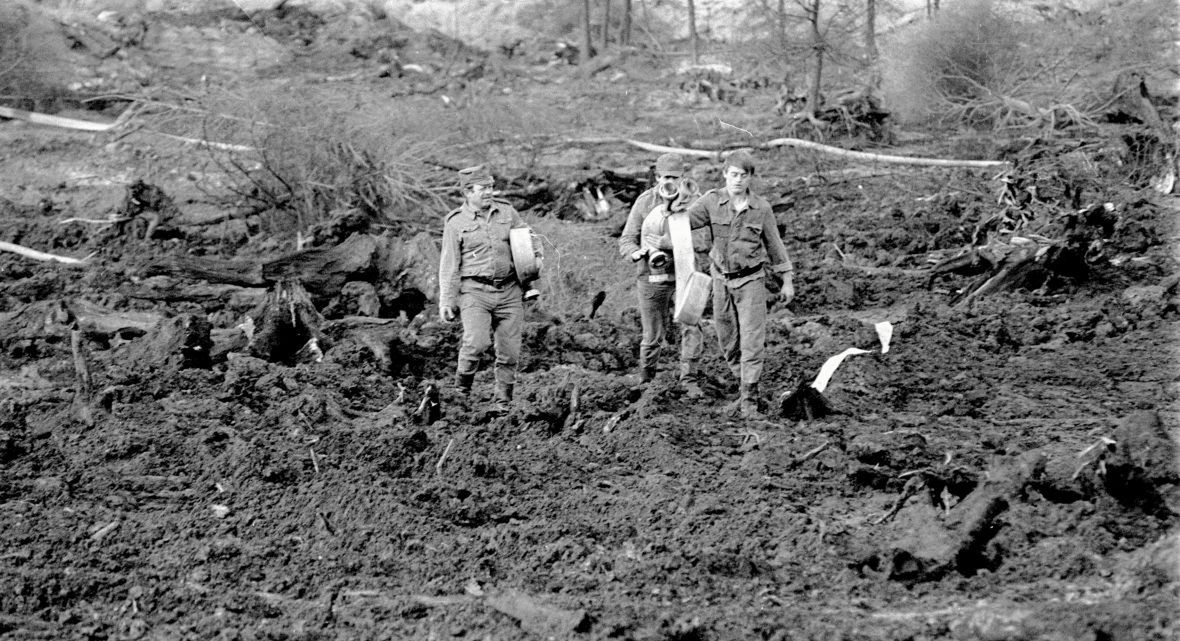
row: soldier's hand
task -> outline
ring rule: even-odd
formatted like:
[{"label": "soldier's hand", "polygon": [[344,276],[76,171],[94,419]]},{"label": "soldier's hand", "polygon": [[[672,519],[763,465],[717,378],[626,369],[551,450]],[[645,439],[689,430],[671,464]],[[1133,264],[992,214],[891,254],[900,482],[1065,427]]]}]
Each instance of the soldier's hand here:
[{"label": "soldier's hand", "polygon": [[458,315],[458,309],[453,306],[445,306],[440,308],[440,316],[443,321],[450,323],[455,321]]},{"label": "soldier's hand", "polygon": [[795,289],[793,285],[793,279],[791,273],[783,274],[783,281],[781,290],[779,294],[779,300],[782,305],[786,305],[790,303],[795,296]]}]

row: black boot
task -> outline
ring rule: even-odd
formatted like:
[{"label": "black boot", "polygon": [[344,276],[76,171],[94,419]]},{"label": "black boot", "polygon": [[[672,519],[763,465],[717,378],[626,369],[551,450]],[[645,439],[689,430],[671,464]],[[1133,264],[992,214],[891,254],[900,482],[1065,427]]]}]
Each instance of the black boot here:
[{"label": "black boot", "polygon": [[698,399],[703,397],[704,393],[699,384],[696,368],[696,364],[692,362],[682,362],[680,366],[680,384],[685,393],[686,398],[691,399]]},{"label": "black boot", "polygon": [[739,411],[742,418],[756,418],[760,417],[759,397],[759,386],[756,382],[751,384],[742,384],[740,388],[739,403]]},{"label": "black boot", "polygon": [[509,413],[514,391],[514,385],[510,384],[497,382],[495,388],[493,410],[499,414],[504,414]]},{"label": "black boot", "polygon": [[475,374],[457,374],[456,379],[456,384],[459,394],[464,397],[469,396],[473,385]]}]

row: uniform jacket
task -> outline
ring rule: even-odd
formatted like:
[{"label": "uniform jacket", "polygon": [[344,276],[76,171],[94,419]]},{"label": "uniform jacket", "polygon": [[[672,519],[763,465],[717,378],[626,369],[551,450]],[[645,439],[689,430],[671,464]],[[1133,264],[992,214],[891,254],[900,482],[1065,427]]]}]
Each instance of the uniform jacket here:
[{"label": "uniform jacket", "polygon": [[[664,206],[663,200],[658,196],[654,187],[641,193],[636,199],[630,210],[627,220],[618,240],[620,255],[636,262],[637,274],[642,277],[651,276],[651,269],[645,256],[635,257],[641,250],[641,238],[644,222],[648,215],[654,208]],[[701,235],[699,231],[693,230],[693,245],[698,254],[697,268],[702,269],[707,262],[701,254],[709,249],[707,230],[705,235]]]},{"label": "uniform jacket", "polygon": [[467,203],[448,213],[445,219],[439,269],[439,307],[455,307],[458,303],[461,279],[474,276],[502,280],[514,274],[514,269],[509,241],[509,229],[527,227],[517,211],[508,203],[494,199],[488,210],[478,211]]},{"label": "uniform jacket", "polygon": [[730,278],[725,275],[746,271],[762,266],[779,273],[793,271],[793,267],[781,237],[769,202],[758,194],[749,193],[749,207],[741,213],[735,212],[728,192],[724,188],[709,190],[687,209],[693,230],[706,228],[711,231],[712,247],[710,254],[712,275],[716,278],[725,278],[728,285],[735,287],[763,276],[762,270],[739,278]]}]

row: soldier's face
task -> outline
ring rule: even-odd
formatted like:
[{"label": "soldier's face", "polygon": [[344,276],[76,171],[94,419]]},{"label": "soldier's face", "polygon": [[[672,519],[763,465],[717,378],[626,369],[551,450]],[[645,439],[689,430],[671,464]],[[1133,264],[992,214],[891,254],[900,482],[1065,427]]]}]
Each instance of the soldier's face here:
[{"label": "soldier's face", "polygon": [[724,176],[727,191],[732,195],[738,195],[745,192],[748,188],[750,180],[750,174],[739,167],[731,166],[725,169],[723,176]]},{"label": "soldier's face", "polygon": [[674,184],[678,182],[680,178],[679,176],[670,174],[660,174],[656,176],[657,186],[667,184]]},{"label": "soldier's face", "polygon": [[486,185],[476,184],[468,187],[465,192],[467,204],[475,208],[480,209],[486,208],[491,204],[494,188],[492,185]]}]

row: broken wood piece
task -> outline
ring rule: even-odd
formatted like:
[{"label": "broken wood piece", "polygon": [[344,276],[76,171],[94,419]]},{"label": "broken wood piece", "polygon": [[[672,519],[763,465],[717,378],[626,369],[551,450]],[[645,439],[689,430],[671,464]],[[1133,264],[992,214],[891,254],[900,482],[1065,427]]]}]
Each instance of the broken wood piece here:
[{"label": "broken wood piece", "polygon": [[94,531],[89,538],[93,541],[99,541],[111,532],[121,525],[118,521],[112,521]]},{"label": "broken wood piece", "polygon": [[795,468],[809,460],[817,456],[824,451],[831,445],[831,441],[824,441],[822,444],[802,454],[791,461],[791,469]]},{"label": "broken wood piece", "polygon": [[[894,536],[885,536],[885,547],[874,556],[873,563],[891,579],[909,583],[939,579],[954,570],[967,577],[994,565],[987,546],[999,529],[995,523],[1014,501],[1022,500],[1027,487],[1043,475],[1047,458],[1043,452],[1034,450],[988,469],[983,481],[945,514],[930,501],[911,502],[890,512],[896,520],[891,526]],[[926,485],[924,475],[918,475],[907,481],[908,491],[903,491],[899,505]]]},{"label": "broken wood piece", "polygon": [[67,224],[76,222],[89,224],[104,225],[125,222],[131,220],[131,217],[116,217],[104,219],[92,219],[76,217],[70,217],[57,222],[60,224]]},{"label": "broken wood piece", "polygon": [[435,466],[437,476],[441,476],[442,472],[442,468],[451,450],[455,441],[454,437],[451,437],[447,445]]},{"label": "broken wood piece", "polygon": [[31,123],[92,132],[103,132],[110,131],[123,125],[124,115],[131,113],[130,106],[126,112],[113,122],[105,123],[76,119],[5,107],[0,107],[0,117],[23,120]]},{"label": "broken wood piece", "polygon": [[75,375],[75,393],[72,406],[72,410],[76,418],[83,424],[89,427],[95,424],[91,403],[93,392],[92,378],[89,361],[89,355],[85,345],[82,332],[75,324],[70,333],[71,345]]},{"label": "broken wood piece", "polygon": [[0,250],[15,253],[24,257],[44,261],[50,261],[72,266],[83,265],[87,265],[86,261],[94,254],[81,259],[43,252],[9,242],[0,241]]}]

